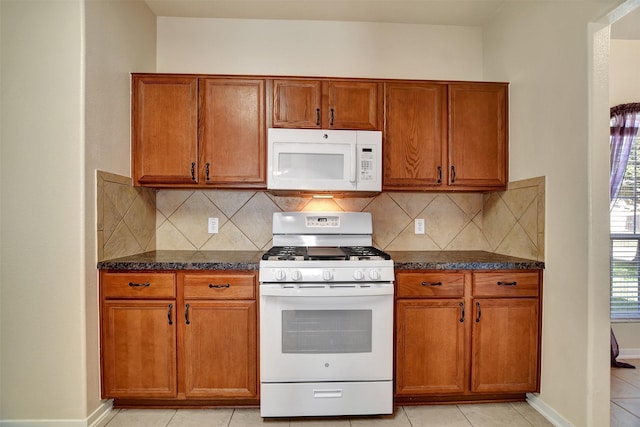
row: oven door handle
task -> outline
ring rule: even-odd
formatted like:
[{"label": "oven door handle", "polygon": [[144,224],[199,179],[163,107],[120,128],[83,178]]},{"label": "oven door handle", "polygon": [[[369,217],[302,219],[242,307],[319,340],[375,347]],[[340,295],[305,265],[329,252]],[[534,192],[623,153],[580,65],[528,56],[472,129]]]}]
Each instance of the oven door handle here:
[{"label": "oven door handle", "polygon": [[393,295],[394,289],[393,283],[376,283],[374,284],[260,284],[259,289],[260,295],[265,296],[292,297],[317,297],[366,296]]}]

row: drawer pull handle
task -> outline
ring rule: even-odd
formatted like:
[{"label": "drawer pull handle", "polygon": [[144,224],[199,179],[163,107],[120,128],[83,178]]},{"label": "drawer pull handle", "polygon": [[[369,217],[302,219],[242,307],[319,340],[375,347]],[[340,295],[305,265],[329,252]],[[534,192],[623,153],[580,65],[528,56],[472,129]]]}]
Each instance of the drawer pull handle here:
[{"label": "drawer pull handle", "polygon": [[504,282],[498,281],[497,284],[499,286],[515,286],[517,285],[517,281],[509,282]]},{"label": "drawer pull handle", "polygon": [[463,302],[460,302],[459,305],[461,309],[461,319],[460,317],[459,322],[464,322],[465,313],[464,304]]},{"label": "drawer pull handle", "polygon": [[169,304],[168,309],[168,317],[169,325],[171,325],[173,324],[172,319],[172,312],[173,304]]},{"label": "drawer pull handle", "polygon": [[481,313],[480,302],[476,302],[477,314],[477,318],[476,316],[475,322],[478,323],[480,322]]},{"label": "drawer pull handle", "polygon": [[150,282],[142,283],[137,283],[129,282],[129,286],[132,287],[148,287],[150,286]]},{"label": "drawer pull handle", "polygon": [[230,286],[230,284],[229,283],[222,285],[223,284],[219,284],[213,285],[215,284],[209,284],[209,288],[229,288]]},{"label": "drawer pull handle", "polygon": [[431,282],[431,283],[423,281],[421,284],[421,285],[425,287],[430,286],[442,286],[442,282]]},{"label": "drawer pull handle", "polygon": [[191,324],[190,323],[189,316],[189,312],[190,304],[186,304],[185,311],[185,320],[187,325]]}]

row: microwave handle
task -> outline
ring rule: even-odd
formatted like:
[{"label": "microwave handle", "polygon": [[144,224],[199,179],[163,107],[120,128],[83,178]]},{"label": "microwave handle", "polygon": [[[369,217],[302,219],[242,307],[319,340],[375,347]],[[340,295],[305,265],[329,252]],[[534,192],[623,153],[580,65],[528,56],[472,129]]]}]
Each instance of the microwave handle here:
[{"label": "microwave handle", "polygon": [[351,144],[351,148],[352,160],[350,163],[351,172],[350,175],[350,182],[356,182],[356,170],[358,165],[357,152],[357,148],[356,144]]}]

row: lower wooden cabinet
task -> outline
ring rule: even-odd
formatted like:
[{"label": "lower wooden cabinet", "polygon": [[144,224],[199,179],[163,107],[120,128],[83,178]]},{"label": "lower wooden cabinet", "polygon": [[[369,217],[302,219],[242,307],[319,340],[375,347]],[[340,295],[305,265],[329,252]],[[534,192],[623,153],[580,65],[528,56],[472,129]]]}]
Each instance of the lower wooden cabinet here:
[{"label": "lower wooden cabinet", "polygon": [[102,397],[124,402],[128,405],[166,404],[184,402],[233,402],[253,404],[258,402],[256,273],[250,271],[226,272],[116,272],[102,271],[100,283],[101,305],[101,361]]},{"label": "lower wooden cabinet", "polygon": [[539,391],[540,350],[541,292],[542,279],[541,271],[528,271],[456,272],[402,271],[397,273],[395,394],[397,403],[428,401],[466,401],[522,398],[525,393]]}]

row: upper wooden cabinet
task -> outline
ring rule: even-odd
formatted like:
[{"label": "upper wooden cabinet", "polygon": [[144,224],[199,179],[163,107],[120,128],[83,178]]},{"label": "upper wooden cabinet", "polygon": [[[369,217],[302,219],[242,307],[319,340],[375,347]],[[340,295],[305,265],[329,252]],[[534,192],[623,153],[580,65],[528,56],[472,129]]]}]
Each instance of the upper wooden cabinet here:
[{"label": "upper wooden cabinet", "polygon": [[383,142],[384,162],[383,190],[423,191],[494,191],[506,188],[508,176],[507,93],[508,84],[498,83],[448,83],[406,82],[399,81],[385,83],[385,137]]},{"label": "upper wooden cabinet", "polygon": [[159,75],[134,75],[132,81],[132,177],[135,185],[165,187],[265,188],[266,183],[265,79],[261,79]]},{"label": "upper wooden cabinet", "polygon": [[154,75],[132,76],[132,174],[135,185],[194,184],[198,155],[197,121],[198,117],[198,91],[197,78]]},{"label": "upper wooden cabinet", "polygon": [[272,127],[295,128],[352,129],[357,130],[382,130],[381,114],[382,98],[382,83],[373,81],[357,80],[290,79],[273,79]]},{"label": "upper wooden cabinet", "polygon": [[505,188],[507,183],[508,142],[507,127],[507,84],[478,83],[458,84],[449,84],[449,133],[448,138],[449,160],[449,169],[448,184],[451,189],[479,189],[484,188],[492,190]]},{"label": "upper wooden cabinet", "polygon": [[443,184],[443,167],[447,162],[445,145],[447,128],[447,85],[432,83],[409,83],[397,82],[385,84],[385,125],[383,151],[384,155],[384,173],[383,184],[385,190],[431,190]]}]

